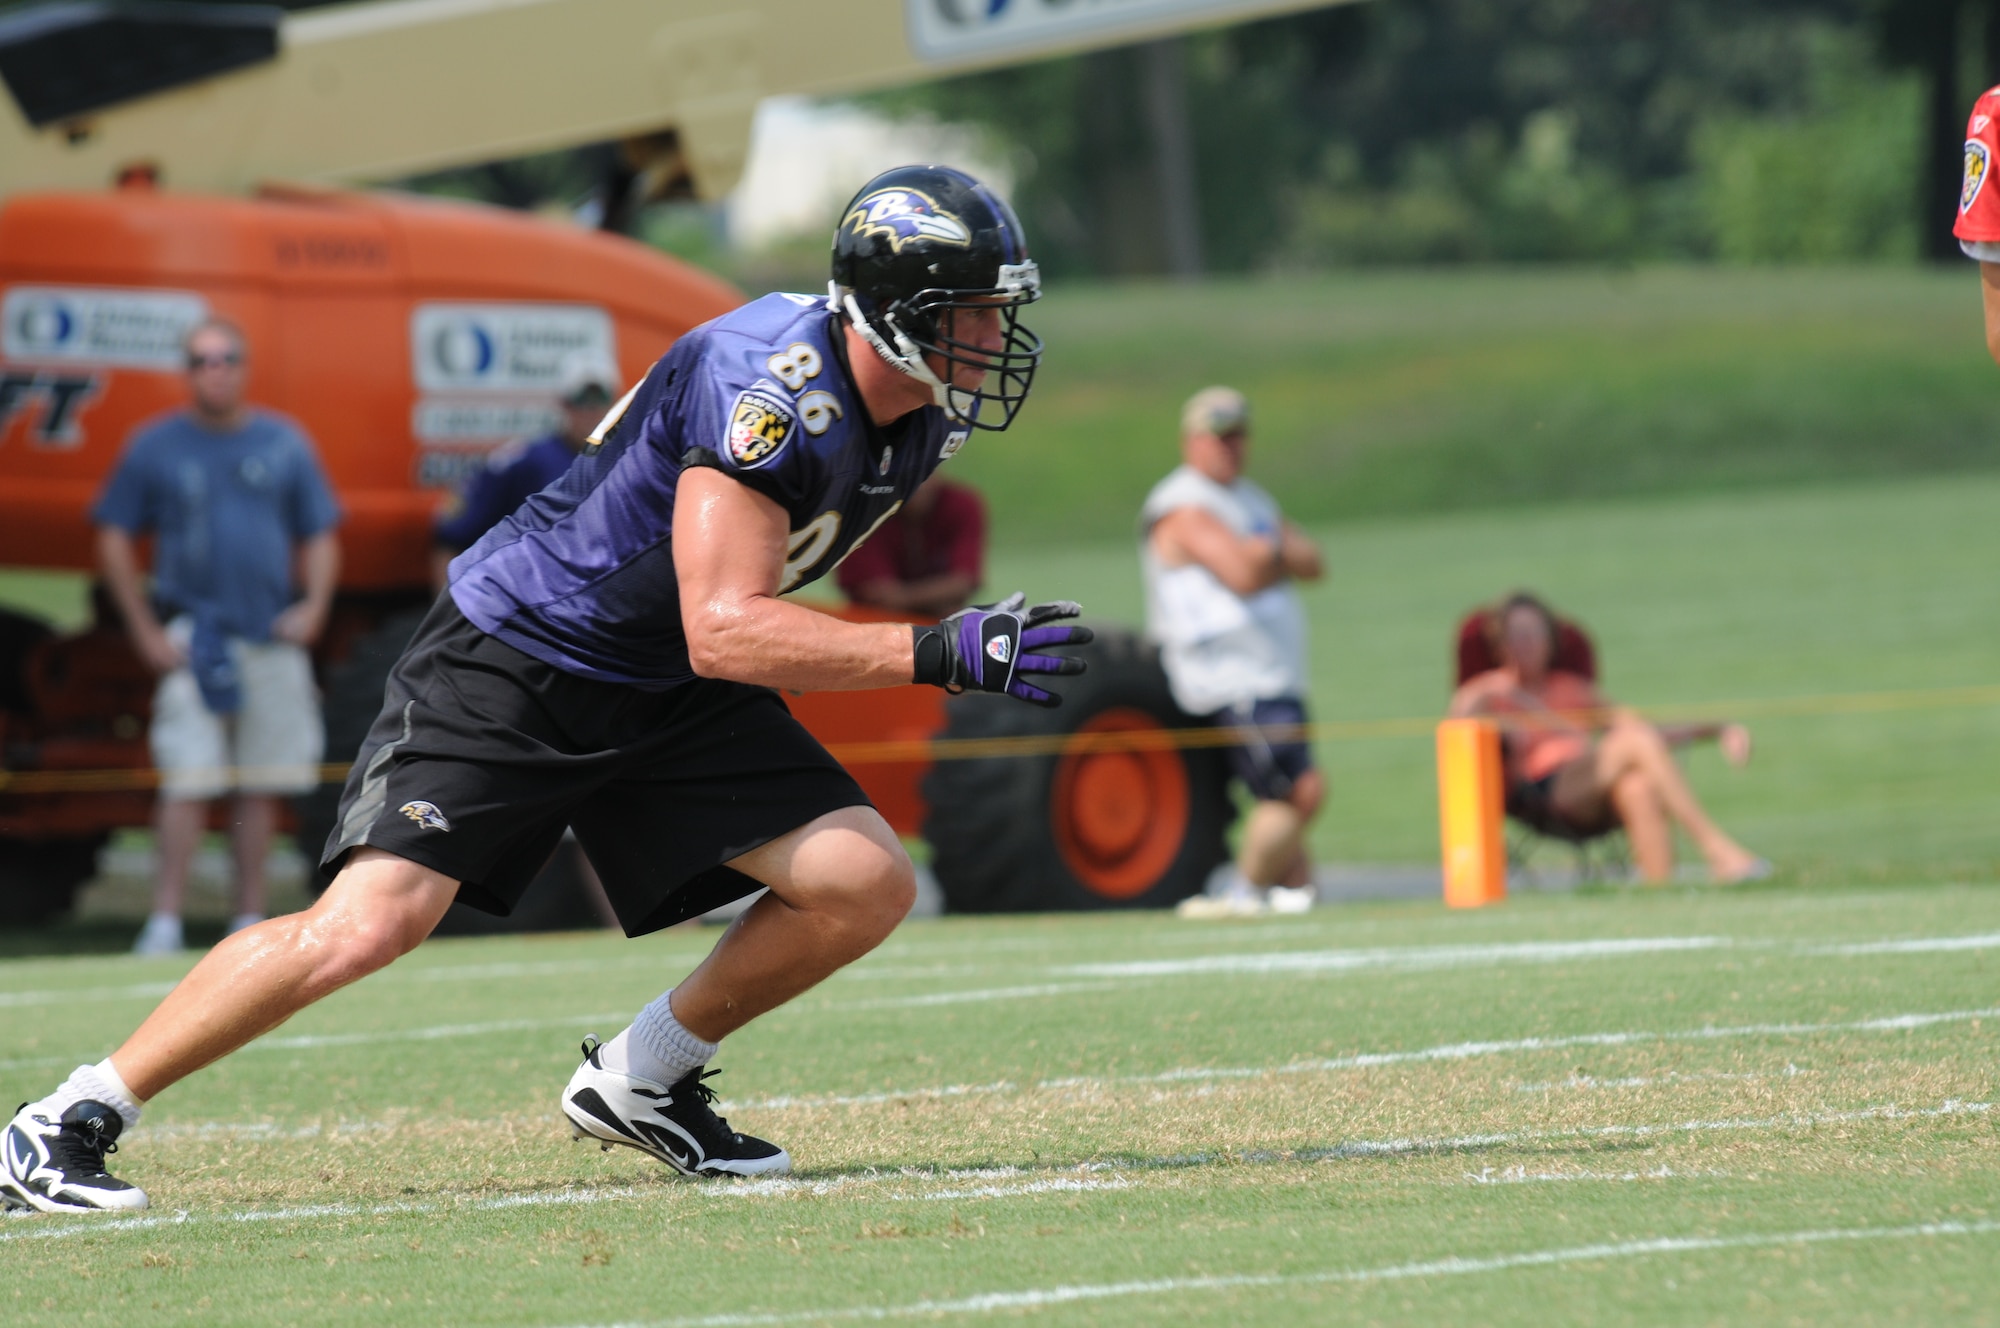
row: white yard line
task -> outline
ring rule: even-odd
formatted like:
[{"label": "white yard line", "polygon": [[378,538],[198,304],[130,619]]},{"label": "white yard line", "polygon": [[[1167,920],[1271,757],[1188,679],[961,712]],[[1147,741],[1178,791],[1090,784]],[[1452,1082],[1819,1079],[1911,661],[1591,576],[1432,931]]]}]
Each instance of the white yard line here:
[{"label": "white yard line", "polygon": [[2000,947],[2000,933],[1987,933],[1978,935],[1888,940],[1859,943],[1821,944],[1801,946],[1797,952],[1803,955],[1840,957],[1891,954],[1913,954],[1991,949]]},{"label": "white yard line", "polygon": [[284,1125],[273,1122],[189,1122],[136,1126],[127,1138],[147,1141],[220,1139],[251,1142],[326,1139],[395,1131],[402,1122],[391,1119],[364,1119],[302,1125]]},{"label": "white yard line", "polygon": [[[963,1200],[1126,1189],[1135,1184],[1130,1173],[1221,1165],[1307,1164],[1360,1158],[1441,1154],[1520,1144],[1609,1138],[1642,1139],[1682,1134],[1812,1128],[1828,1124],[1873,1121],[1919,1121],[1991,1114],[1994,1103],[1949,1100],[1934,1108],[1905,1108],[1890,1104],[1851,1110],[1653,1124],[1618,1124],[1463,1135],[1344,1141],[1327,1147],[1286,1152],[1220,1153],[1090,1164],[1062,1169],[1083,1175],[1054,1175],[1028,1168],[1002,1167],[928,1173],[908,1170],[849,1176],[696,1183],[679,1192],[703,1197],[748,1199],[800,1195],[824,1196],[863,1186],[871,1188],[926,1178],[954,1182],[945,1188],[881,1196],[892,1201]],[[416,1201],[367,1205],[327,1204],[197,1215],[187,1213],[139,1218],[86,1218],[60,1226],[41,1226],[51,1218],[19,1215],[0,1220],[0,1242],[143,1230],[198,1221],[248,1223],[588,1204],[667,1193],[654,1187],[535,1193],[465,1201]],[[998,1181],[1021,1177],[1021,1184],[963,1185],[966,1180]]]},{"label": "white yard line", "polygon": [[[1226,1081],[1276,1075],[1317,1074],[1413,1063],[1439,1062],[1587,1047],[1617,1047],[1659,1042],[1724,1040],[1737,1038],[1805,1036],[1843,1032],[1898,1032],[2000,1016],[2000,1006],[1971,1010],[1911,1013],[1847,1022],[1755,1024],[1670,1031],[1626,1031],[1459,1043],[1402,1051],[1376,1052],[1266,1066],[1228,1067],[1187,1067],[1149,1074],[1121,1076],[1074,1076],[1037,1082],[1035,1089],[1094,1089],[1126,1085]],[[632,1017],[626,1012],[599,1012],[545,1019],[453,1024],[360,1033],[267,1036],[249,1044],[244,1050],[282,1051],[440,1040],[508,1032],[621,1027]],[[893,1100],[1003,1094],[1017,1090],[1013,1083],[932,1086],[849,1095],[794,1095],[726,1102],[723,1109],[808,1110],[872,1105]],[[1000,999],[1004,997],[1048,994],[1048,987],[991,989],[975,993],[937,993],[962,999]],[[0,1061],[0,1072],[75,1063],[67,1056]]]},{"label": "white yard line", "polygon": [[1701,1178],[1727,1178],[1729,1174],[1718,1170],[1679,1170],[1664,1165],[1649,1171],[1605,1172],[1586,1170],[1551,1172],[1530,1172],[1520,1165],[1498,1169],[1487,1167],[1476,1173],[1466,1172],[1462,1180],[1477,1185],[1518,1184],[1604,1181],[1617,1182],[1633,1182],[1651,1180]]},{"label": "white yard line", "polygon": [[163,981],[112,986],[71,989],[58,989],[0,992],[0,1008],[7,1008],[129,1000],[156,1000],[172,990],[178,981]]},{"label": "white yard line", "polygon": [[1017,1086],[1008,1080],[984,1085],[950,1085],[903,1091],[888,1091],[851,1095],[803,1095],[781,1096],[737,1102],[727,1101],[719,1104],[724,1110],[789,1109],[810,1109],[882,1104],[893,1101],[999,1095],[1016,1091]]},{"label": "white yard line", "polygon": [[365,1045],[409,1041],[425,1041],[484,1035],[493,1033],[575,1027],[593,1024],[621,1027],[632,1018],[631,1012],[586,1014],[559,1018],[512,1020],[440,1025],[408,1029],[360,1033],[265,1036],[247,1045],[243,1050],[292,1050]]},{"label": "white yard line", "polygon": [[1190,1067],[1152,1074],[1112,1077],[1085,1076],[1043,1081],[1039,1088],[1095,1087],[1139,1083],[1168,1083],[1252,1078],[1276,1074],[1315,1074],[1399,1064],[1451,1061],[1583,1047],[1618,1047],[1658,1042],[1705,1041],[1755,1037],[1807,1036],[1832,1032],[1894,1032],[1989,1018],[2000,1018],[2000,1006],[1973,1010],[1905,1014],[1865,1020],[1821,1023],[1777,1023],[1714,1027],[1672,1031],[1627,1031],[1458,1043],[1405,1051],[1369,1053],[1261,1067]]},{"label": "white yard line", "polygon": [[[1546,1093],[1557,1090],[1572,1089],[1588,1090],[1633,1088],[1691,1082],[1722,1082],[1757,1081],[1774,1076],[1758,1072],[1697,1072],[1685,1073],[1677,1071],[1655,1076],[1632,1076],[1617,1078],[1602,1078],[1576,1073],[1562,1080],[1514,1085],[1515,1091],[1521,1093]],[[1776,1073],[1776,1077],[1792,1078],[1811,1073],[1789,1062],[1784,1070]]]},{"label": "white yard line", "polygon": [[[1070,1193],[1129,1189],[1134,1182],[1119,1175],[1074,1177],[1037,1175],[1014,1168],[986,1169],[984,1176],[1022,1176],[1018,1183],[969,1186],[872,1195],[877,1202],[923,1202],[1002,1198],[1049,1193]],[[805,1195],[822,1197],[866,1187],[872,1190],[888,1184],[910,1182],[908,1174],[884,1173],[875,1175],[834,1177],[822,1180],[779,1178],[706,1186],[700,1191],[706,1196],[742,1199],[756,1199]],[[948,1171],[946,1177],[959,1175]]]},{"label": "white yard line", "polygon": [[1339,972],[1392,967],[1421,969],[1515,963],[1538,963],[1716,949],[1738,944],[1727,937],[1698,936],[1570,941],[1542,941],[1472,945],[1391,947],[1290,952],[1222,954],[1169,959],[1071,965],[1054,971],[1068,975],[1106,977],[1151,977],[1228,974],[1264,975]]},{"label": "white yard line", "polygon": [[1064,1285],[987,1293],[954,1299],[760,1313],[733,1313],[600,1325],[604,1328],[755,1328],[823,1321],[875,1321],[981,1315],[1132,1297],[1345,1284],[1363,1284],[1470,1275],[1602,1261],[1763,1248],[1857,1242],[1982,1236],[2000,1233],[2000,1221],[1943,1221],[1894,1227],[1845,1228],[1703,1237],[1666,1237],[1485,1256],[1459,1256],[1361,1269],[1340,1269],[1298,1274],[1239,1274]]},{"label": "white yard line", "polygon": [[1935,1108],[1907,1109],[1892,1104],[1851,1110],[1813,1113],[1783,1113],[1765,1117],[1686,1121],[1657,1124],[1621,1124],[1498,1132],[1471,1135],[1347,1141],[1321,1149],[1301,1150],[1294,1155],[1298,1160],[1311,1161],[1456,1152],[1515,1144],[1610,1138],[1642,1139],[1681,1134],[1814,1128],[1821,1125],[1870,1121],[1902,1121],[1988,1115],[1994,1110],[1994,1103],[1949,1100]]},{"label": "white yard line", "polygon": [[[1423,969],[1624,957],[1640,954],[1736,949],[1778,950],[1798,957],[1835,958],[2000,949],[2000,932],[1853,942],[1801,942],[1789,947],[1772,939],[1707,936],[1532,941],[1450,946],[1393,946],[1305,951],[1238,952],[1159,959],[1052,966],[1044,971],[1056,977],[1136,978],[1209,975],[1290,975],[1395,968]],[[600,974],[614,971],[657,972],[663,981],[699,960],[700,955],[643,953],[595,958],[396,966],[371,979],[371,986],[472,982]],[[173,989],[175,980],[60,989],[0,991],[0,1009],[69,1004],[157,1000]],[[1048,986],[990,989],[992,993],[935,993],[877,1002],[831,1003],[803,1008],[846,1010],[1059,993],[1085,988]],[[844,980],[909,980],[964,971],[951,965],[863,965],[841,972]]]},{"label": "white yard line", "polygon": [[1033,998],[1108,990],[1120,984],[1105,982],[1069,982],[929,993],[907,996],[784,1006],[780,1010],[805,1014],[902,1008],[917,1008],[944,1005]]},{"label": "white yard line", "polygon": [[61,1239],[73,1236],[114,1233],[197,1223],[252,1223],[374,1216],[435,1213],[453,1210],[490,1211],[532,1207],[579,1205],[641,1197],[653,1191],[622,1188],[523,1194],[468,1201],[404,1202],[367,1205],[333,1204],[296,1206],[277,1209],[257,1209],[202,1215],[185,1212],[136,1218],[86,1218],[63,1226],[41,1227],[40,1222],[57,1220],[52,1217],[16,1214],[0,1220],[0,1241]]}]

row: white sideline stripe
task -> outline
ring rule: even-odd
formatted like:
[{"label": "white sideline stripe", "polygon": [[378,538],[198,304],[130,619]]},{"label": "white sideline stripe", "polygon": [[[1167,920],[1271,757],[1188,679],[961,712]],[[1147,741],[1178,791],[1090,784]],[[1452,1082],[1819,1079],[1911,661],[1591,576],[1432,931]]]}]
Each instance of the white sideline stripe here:
[{"label": "white sideline stripe", "polygon": [[[1294,952],[1224,954],[1172,959],[1059,966],[1048,971],[1058,976],[1113,977],[1334,972],[1387,967],[1433,968],[1509,962],[1542,962],[1722,948],[1774,948],[1781,943],[1769,940],[1705,936],[1569,941],[1541,941],[1479,945],[1386,947]],[[371,979],[371,986],[511,979],[619,970],[668,972],[698,961],[699,955],[648,954],[611,957],[394,967]],[[2000,932],[1969,935],[1854,942],[1802,942],[1790,951],[1799,957],[1845,957],[2000,949]],[[158,999],[172,990],[178,980],[67,989],[0,991],[0,1008]],[[1046,994],[1087,989],[1050,987],[994,989],[994,993],[939,993],[934,996],[808,1007],[814,1009],[860,1009]],[[870,966],[862,964],[837,975],[846,980],[902,980],[958,971],[948,966]]]},{"label": "white sideline stripe", "polygon": [[[404,1202],[368,1205],[330,1204],[200,1215],[181,1211],[168,1216],[105,1219],[89,1218],[59,1228],[7,1231],[0,1221],[0,1242],[19,1240],[49,1240],[81,1235],[140,1230],[207,1222],[250,1223],[324,1218],[418,1214],[453,1210],[492,1211],[519,1208],[584,1204],[640,1197],[648,1191],[620,1188],[610,1189],[514,1195],[472,1201]],[[43,1220],[33,1215],[17,1214],[4,1221],[35,1222]]]},{"label": "white sideline stripe", "polygon": [[[1122,1084],[1191,1082],[1254,1078],[1267,1075],[1327,1073],[1400,1064],[1455,1060],[1591,1046],[1612,1047],[1664,1041],[1698,1041],[1761,1036],[1799,1036],[1833,1032],[1893,1032],[2000,1016],[2000,1006],[1971,1010],[1906,1014],[1850,1022],[1762,1024],[1669,1031],[1628,1031],[1450,1044],[1408,1051],[1363,1053],[1351,1056],[1259,1067],[1188,1067],[1148,1075],[1068,1077],[1037,1082],[1037,1089],[1093,1088]],[[298,1050],[480,1036],[494,1033],[569,1028],[593,1024],[622,1026],[632,1018],[629,1012],[603,1012],[548,1019],[456,1024],[364,1033],[269,1036],[251,1042],[244,1050]],[[1007,1093],[1015,1086],[1004,1084],[931,1087],[847,1096],[794,1096],[725,1103],[724,1108],[804,1109],[867,1105],[907,1098]],[[73,1063],[71,1057],[42,1057],[0,1062],[0,1070],[26,1069]],[[1008,988],[979,993],[978,999],[1000,999],[1000,994],[1048,994],[1048,988]],[[942,996],[967,997],[967,993],[938,993]]]},{"label": "white sideline stripe", "polygon": [[177,985],[177,981],[167,981],[69,990],[40,990],[0,992],[0,1008],[7,1008],[56,1004],[161,998]]},{"label": "white sideline stripe", "polygon": [[792,1095],[742,1101],[726,1100],[718,1104],[726,1111],[766,1109],[777,1110],[872,1105],[908,1099],[940,1099],[967,1096],[999,1095],[1015,1091],[1017,1086],[1008,1080],[984,1085],[950,1085],[903,1091],[886,1091],[853,1095]]},{"label": "white sideline stripe", "polygon": [[[1521,1093],[1549,1092],[1562,1089],[1605,1089],[1650,1087],[1662,1084],[1693,1082],[1736,1081],[1757,1081],[1773,1076],[1758,1072],[1674,1072],[1653,1076],[1633,1076],[1607,1079],[1576,1073],[1563,1080],[1514,1085],[1515,1091]],[[1813,1072],[1800,1069],[1797,1065],[1788,1063],[1784,1070],[1777,1073],[1778,1077],[1793,1078]]]},{"label": "white sideline stripe", "polygon": [[[984,1198],[1004,1198],[1025,1195],[1131,1189],[1133,1182],[1115,1174],[1107,1179],[1058,1177],[1026,1180],[1014,1185],[998,1184],[875,1196],[878,1202],[902,1202],[959,1201]],[[702,1191],[718,1198],[759,1199],[805,1194],[822,1197],[864,1186],[875,1186],[909,1179],[894,1173],[857,1177],[838,1177],[825,1180],[782,1178],[738,1182]],[[1019,1168],[1000,1168],[996,1173],[1020,1175]]]},{"label": "white sideline stripe", "polygon": [[159,1125],[141,1125],[134,1128],[130,1137],[147,1140],[220,1139],[247,1141],[298,1140],[339,1137],[394,1131],[398,1123],[391,1120],[359,1120],[292,1126],[269,1122],[195,1122]]},{"label": "white sideline stripe", "polygon": [[1017,1186],[986,1186],[955,1190],[947,1190],[908,1195],[885,1196],[892,1201],[958,1201],[983,1198],[1000,1198],[1031,1194],[1112,1190],[1123,1190],[1131,1187],[1131,1182],[1120,1177],[1103,1180],[1048,1179]]},{"label": "white sideline stripe", "polygon": [[1408,1063],[1463,1060],[1504,1054],[1556,1050],[1587,1046],[1611,1047],[1670,1041],[1697,1041],[1766,1036],[1796,1036],[1835,1032],[1885,1032],[1908,1031],[1940,1024],[2000,1017],[2000,1006],[1973,1010],[1906,1014],[1856,1021],[1817,1023],[1778,1023],[1715,1027],[1673,1031],[1628,1031],[1459,1043],[1407,1051],[1369,1053],[1265,1067],[1193,1067],[1152,1074],[1108,1078],[1088,1076],[1042,1081],[1041,1088],[1097,1087],[1110,1084],[1174,1082],[1253,1078],[1274,1074],[1312,1074]]},{"label": "white sideline stripe", "polygon": [[1108,982],[1071,982],[932,993],[902,997],[880,998],[832,1003],[781,1007],[803,1013],[925,1007],[1000,1000],[1033,998],[1110,989],[1118,984]]},{"label": "white sideline stripe", "polygon": [[[87,1218],[61,1227],[12,1231],[3,1229],[12,1222],[40,1223],[36,1215],[15,1213],[0,1219],[0,1241],[59,1239],[79,1235],[148,1230],[200,1222],[251,1223],[448,1212],[453,1210],[494,1211],[521,1208],[579,1205],[638,1198],[660,1191],[624,1188],[517,1195],[470,1201],[402,1202],[369,1205],[324,1204],[201,1215],[181,1211],[171,1215],[124,1218]],[[941,1201],[1131,1188],[1131,1181],[1116,1176],[1106,1179],[1043,1178],[1016,1185],[993,1185],[884,1196],[888,1200],[902,1202]],[[860,1183],[908,1180],[907,1176],[892,1173],[863,1178],[837,1178],[826,1181],[795,1181],[784,1179],[696,1185],[688,1192],[707,1197],[761,1198],[803,1193],[822,1195]],[[1024,1174],[1014,1167],[943,1174],[948,1177],[970,1178]]]},{"label": "white sideline stripe", "polygon": [[[1681,1133],[1813,1128],[1820,1125],[1874,1120],[1903,1121],[1989,1114],[1994,1103],[1948,1100],[1936,1108],[1909,1109],[1888,1105],[1833,1112],[1783,1114],[1771,1117],[1636,1125],[1620,1124],[1425,1138],[1345,1141],[1328,1147],[1284,1153],[1219,1154],[1148,1158],[1125,1164],[1099,1163],[1077,1168],[1093,1174],[1087,1178],[1052,1177],[1012,1186],[990,1185],[885,1197],[901,1201],[1011,1197],[1025,1194],[1127,1189],[1133,1184],[1121,1172],[1227,1164],[1313,1163],[1362,1157],[1405,1156],[1571,1139],[1642,1138]],[[75,1235],[141,1230],[200,1221],[248,1223],[287,1220],[431,1213],[462,1209],[477,1211],[592,1203],[633,1198],[660,1191],[619,1188],[501,1196],[485,1200],[310,1205],[199,1216],[183,1211],[167,1217],[85,1219],[63,1227],[0,1232],[0,1243],[24,1239],[57,1239]],[[689,1192],[710,1197],[759,1198],[805,1193],[823,1196],[853,1186],[908,1180],[924,1174],[906,1171],[818,1181],[786,1178],[696,1186]],[[943,1179],[995,1179],[1032,1174],[1018,1167],[945,1171]],[[18,1214],[0,1220],[0,1228],[15,1222],[40,1222],[35,1216]]]},{"label": "white sideline stripe", "polygon": [[1258,974],[1336,972],[1385,967],[1427,968],[1515,962],[1542,963],[1573,959],[1612,958],[1641,954],[1714,949],[1738,944],[1727,937],[1699,936],[1571,941],[1545,941],[1467,945],[1400,947],[1195,956],[1186,958],[1072,965],[1054,970],[1063,974],[1104,977],[1153,977],[1210,974]]},{"label": "white sideline stripe", "polygon": [[1676,1171],[1665,1164],[1655,1169],[1641,1172],[1603,1172],[1588,1170],[1557,1172],[1529,1172],[1522,1165],[1496,1170],[1488,1166],[1477,1173],[1466,1172],[1463,1179],[1470,1184],[1484,1185],[1604,1181],[1619,1182],[1634,1182],[1648,1180],[1702,1178],[1727,1178],[1729,1173],[1712,1169],[1684,1170]]},{"label": "white sideline stripe", "polygon": [[1510,1144],[1560,1141],[1567,1139],[1624,1138],[1640,1139],[1673,1134],[1784,1129],[1810,1129],[1821,1125],[1881,1120],[1892,1121],[1934,1119],[1968,1115],[1986,1115],[1993,1111],[1994,1103],[1949,1100],[1935,1108],[1909,1109],[1888,1105],[1832,1112],[1788,1113],[1758,1118],[1744,1118],[1633,1125],[1622,1124],[1503,1132],[1435,1138],[1409,1138],[1347,1141],[1320,1149],[1302,1150],[1295,1155],[1299,1160],[1311,1161],[1448,1152]]},{"label": "white sideline stripe", "polygon": [[1815,956],[1857,956],[1881,954],[1908,954],[1976,950],[2000,948],[2000,932],[1976,935],[1877,941],[1862,943],[1826,944],[1800,948],[1800,953]]},{"label": "white sideline stripe", "polygon": [[1831,1229],[1708,1237],[1670,1237],[1533,1251],[1486,1257],[1459,1256],[1366,1269],[1341,1269],[1299,1274],[1238,1274],[1072,1285],[989,1293],[949,1300],[924,1300],[893,1306],[870,1305],[783,1312],[723,1314],[601,1325],[605,1328],[748,1328],[822,1321],[868,1321],[997,1313],[1127,1297],[1333,1284],[1361,1284],[1477,1274],[1587,1262],[1731,1250],[1848,1242],[1986,1235],[2000,1232],[2000,1220],[1971,1222],[1945,1221],[1904,1226]]},{"label": "white sideline stripe", "polygon": [[587,1014],[551,1019],[514,1020],[442,1025],[407,1029],[345,1034],[312,1034],[277,1037],[267,1035],[248,1044],[242,1050],[291,1050],[364,1045],[405,1041],[424,1041],[483,1035],[493,1033],[570,1027],[594,1023],[618,1023],[621,1027],[633,1017],[629,1012]]}]

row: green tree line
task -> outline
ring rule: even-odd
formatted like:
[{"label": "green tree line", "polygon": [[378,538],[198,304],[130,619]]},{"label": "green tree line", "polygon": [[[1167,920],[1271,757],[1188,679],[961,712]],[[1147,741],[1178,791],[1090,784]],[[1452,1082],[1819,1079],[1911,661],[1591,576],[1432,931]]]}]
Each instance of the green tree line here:
[{"label": "green tree line", "polygon": [[[1972,96],[2000,75],[2000,4],[1992,0],[1368,0],[1151,44],[1083,54],[900,89],[866,99],[887,111],[977,124],[1017,163],[1017,202],[1052,270],[1107,275],[1184,270],[1468,261],[1883,261],[1946,256],[1963,121]],[[1159,114],[1163,78],[1180,108],[1180,128]],[[1188,186],[1175,195],[1175,155]]]}]

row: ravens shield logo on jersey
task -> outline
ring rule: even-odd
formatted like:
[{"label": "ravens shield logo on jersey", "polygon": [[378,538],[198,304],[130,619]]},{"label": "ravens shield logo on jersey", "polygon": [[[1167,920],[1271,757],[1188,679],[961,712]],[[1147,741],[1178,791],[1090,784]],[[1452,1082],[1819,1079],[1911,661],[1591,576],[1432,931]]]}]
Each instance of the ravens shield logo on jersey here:
[{"label": "ravens shield logo on jersey", "polygon": [[726,440],[729,457],[741,468],[755,468],[768,462],[780,451],[792,435],[796,417],[792,406],[771,392],[750,388],[738,393],[731,410]]}]

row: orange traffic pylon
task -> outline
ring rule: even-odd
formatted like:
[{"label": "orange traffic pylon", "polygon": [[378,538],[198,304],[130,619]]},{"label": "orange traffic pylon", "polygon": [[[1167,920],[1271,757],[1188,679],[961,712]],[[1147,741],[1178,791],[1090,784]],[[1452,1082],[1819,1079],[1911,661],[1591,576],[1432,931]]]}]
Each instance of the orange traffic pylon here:
[{"label": "orange traffic pylon", "polygon": [[1450,907],[1477,907],[1506,899],[1506,859],[1504,837],[1504,788],[1498,727],[1487,719],[1454,719],[1442,722],[1437,729],[1437,748],[1444,898]]}]

